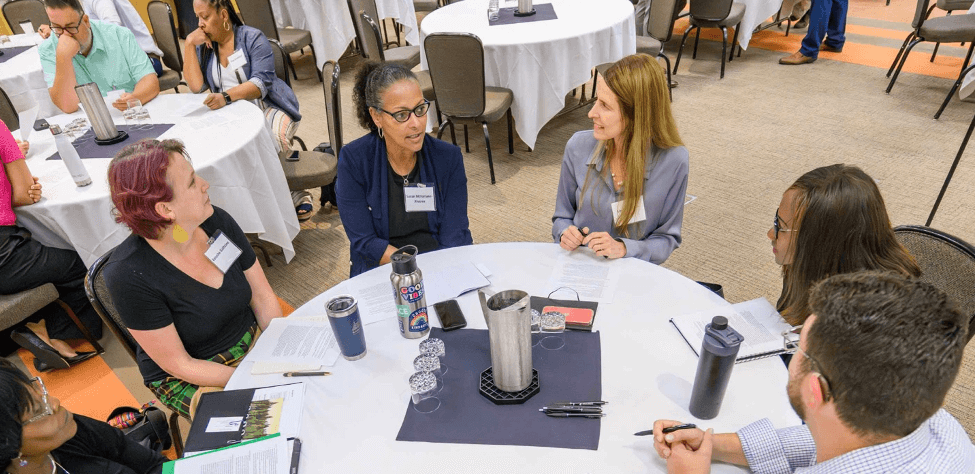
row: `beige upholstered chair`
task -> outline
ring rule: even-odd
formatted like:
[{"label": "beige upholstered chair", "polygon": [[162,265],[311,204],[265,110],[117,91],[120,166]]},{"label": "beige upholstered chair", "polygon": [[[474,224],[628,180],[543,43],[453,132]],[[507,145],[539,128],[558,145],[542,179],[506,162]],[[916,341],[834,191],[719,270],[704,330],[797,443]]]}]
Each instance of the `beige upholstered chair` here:
[{"label": "beige upholstered chair", "polygon": [[182,78],[183,59],[176,28],[171,8],[167,3],[157,0],[152,0],[147,7],[147,11],[155,42],[164,55],[160,60],[168,69],[164,70],[164,74],[158,78],[161,90],[172,89],[178,93],[178,86],[185,83]]},{"label": "beige upholstered chair", "polygon": [[48,283],[37,287],[9,295],[0,295],[0,331],[15,326],[46,306],[51,303],[58,303],[72,320],[98,354],[104,353],[104,349],[92,335],[67,304],[59,299],[59,293],[53,284]]},{"label": "beige upholstered chair", "polygon": [[[946,11],[946,16],[950,16],[953,11],[966,11],[970,9],[974,2],[973,0],[937,0],[936,3],[930,6],[926,14],[926,18],[928,18],[936,7],[937,8]],[[934,62],[941,43],[937,42],[934,46],[930,61],[930,62]]]},{"label": "beige upholstered chair", "polygon": [[42,24],[51,24],[49,20],[42,2],[38,0],[13,0],[3,5],[2,9],[4,17],[8,24],[14,34],[34,33],[32,32],[24,32],[19,24],[24,21],[30,21],[35,31]]},{"label": "beige upholstered chair", "polygon": [[[242,20],[246,24],[260,30],[270,39],[278,40],[284,48],[287,61],[291,67],[291,59],[289,55],[294,52],[299,51],[308,46],[312,52],[313,60],[317,75],[320,75],[319,80],[323,80],[319,71],[314,48],[312,44],[312,36],[309,30],[290,28],[278,28],[269,0],[236,0],[241,13]],[[293,67],[292,72],[294,79],[298,79]]]},{"label": "beige upholstered chair", "polygon": [[[438,99],[438,109],[446,118],[439,129],[438,137],[440,138],[445,128],[457,122],[470,122],[481,124],[484,134],[492,184],[495,184],[495,178],[488,124],[497,121],[505,115],[508,127],[509,153],[513,154],[513,139],[511,105],[513,98],[513,92],[507,88],[485,86],[484,54],[481,40],[475,35],[464,33],[439,33],[427,36],[424,41],[425,53],[435,93]],[[469,152],[467,132],[467,127],[465,133],[466,152]]]},{"label": "beige upholstered chair", "polygon": [[[671,73],[672,75],[670,60],[664,53],[664,46],[671,38],[676,17],[686,5],[685,1],[667,0],[651,0],[647,29],[648,36],[636,36],[637,53],[642,53],[661,58],[666,62],[665,70],[669,84],[672,84]],[[597,74],[603,74],[613,63],[606,63],[597,66]],[[596,76],[595,78],[591,95],[595,97],[596,85]],[[671,100],[672,94],[670,86],[669,91]]]},{"label": "beige upholstered chair", "polygon": [[729,60],[731,61],[737,44],[736,31],[745,11],[745,6],[732,0],[690,0],[689,25],[684,32],[680,48],[677,56],[673,74],[677,72],[687,36],[692,29],[696,29],[696,36],[692,59],[696,58],[699,35],[702,27],[711,28],[719,28],[723,33],[720,80],[724,77],[728,36],[726,27],[734,25]]},{"label": "beige upholstered chair", "polygon": [[[113,303],[102,273],[103,266],[111,257],[114,249],[97,259],[88,272],[85,279],[85,289],[89,299],[97,313],[105,324],[121,343],[133,360],[138,360],[136,355],[138,344],[130,333]],[[183,441],[179,426],[180,415],[173,410],[169,418],[170,432],[177,457],[183,457]]]},{"label": "beige upholstered chair", "polygon": [[922,42],[969,42],[971,45],[961,67],[961,71],[965,70],[969,63],[974,50],[975,32],[975,13],[947,16],[927,19],[930,0],[917,0],[917,5],[912,25],[913,31],[908,35],[885,76],[891,78],[885,92],[890,93],[906,60],[913,47]]}]

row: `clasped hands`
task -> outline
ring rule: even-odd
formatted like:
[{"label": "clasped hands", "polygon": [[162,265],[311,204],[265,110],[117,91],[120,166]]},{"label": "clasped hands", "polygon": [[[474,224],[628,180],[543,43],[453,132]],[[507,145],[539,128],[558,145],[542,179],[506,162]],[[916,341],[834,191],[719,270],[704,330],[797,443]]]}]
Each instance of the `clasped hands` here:
[{"label": "clasped hands", "polygon": [[624,257],[626,254],[626,247],[624,243],[613,238],[606,232],[590,232],[588,227],[585,227],[581,230],[571,224],[561,235],[560,240],[560,245],[564,250],[573,251],[582,245],[586,245],[598,255],[606,258],[615,259]]},{"label": "clasped hands", "polygon": [[711,464],[713,447],[713,430],[703,431],[697,428],[683,429],[666,434],[661,431],[667,427],[681,424],[681,422],[670,420],[657,420],[654,424],[654,447],[659,456],[667,461],[668,473],[709,473]]}]

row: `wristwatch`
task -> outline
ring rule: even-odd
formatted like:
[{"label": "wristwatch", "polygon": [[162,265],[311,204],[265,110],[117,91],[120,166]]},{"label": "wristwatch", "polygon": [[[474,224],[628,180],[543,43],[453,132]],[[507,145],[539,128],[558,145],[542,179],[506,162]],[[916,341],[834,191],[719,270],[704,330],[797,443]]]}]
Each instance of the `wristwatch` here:
[{"label": "wristwatch", "polygon": [[228,93],[222,91],[221,93],[226,103],[226,104],[230,104],[232,101],[232,100]]}]

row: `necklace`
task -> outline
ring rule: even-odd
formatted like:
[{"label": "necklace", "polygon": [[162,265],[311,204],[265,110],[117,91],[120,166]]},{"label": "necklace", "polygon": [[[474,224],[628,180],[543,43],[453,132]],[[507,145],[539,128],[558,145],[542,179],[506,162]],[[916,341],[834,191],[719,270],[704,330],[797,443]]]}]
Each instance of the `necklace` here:
[{"label": "necklace", "polygon": [[619,188],[621,187],[623,183],[623,179],[621,180],[616,180],[616,174],[612,172],[611,174],[612,180],[615,186],[615,188]]},{"label": "necklace", "polygon": [[413,172],[417,165],[416,154],[413,156],[414,162],[411,166],[406,174],[401,174],[394,168],[392,163],[390,163],[390,167],[397,176],[402,178],[404,186],[408,186],[410,183],[409,177]]}]

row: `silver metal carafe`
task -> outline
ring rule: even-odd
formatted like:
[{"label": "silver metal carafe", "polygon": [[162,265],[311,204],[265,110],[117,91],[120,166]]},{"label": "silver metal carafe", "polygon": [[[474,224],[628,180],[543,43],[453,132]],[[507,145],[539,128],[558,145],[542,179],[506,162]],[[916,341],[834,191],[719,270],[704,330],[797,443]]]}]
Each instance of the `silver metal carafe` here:
[{"label": "silver metal carafe", "polygon": [[532,0],[518,0],[518,13],[524,14],[528,14],[533,11],[533,4]]},{"label": "silver metal carafe", "polygon": [[91,124],[97,139],[102,140],[110,140],[119,136],[119,132],[110,114],[100,91],[96,83],[93,82],[76,86],[75,91]]},{"label": "silver metal carafe", "polygon": [[489,297],[480,289],[478,293],[484,317],[489,330],[490,346],[493,380],[496,387],[504,392],[518,392],[529,386],[533,379],[531,329],[530,298],[528,293],[518,290],[506,290]]}]

